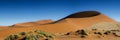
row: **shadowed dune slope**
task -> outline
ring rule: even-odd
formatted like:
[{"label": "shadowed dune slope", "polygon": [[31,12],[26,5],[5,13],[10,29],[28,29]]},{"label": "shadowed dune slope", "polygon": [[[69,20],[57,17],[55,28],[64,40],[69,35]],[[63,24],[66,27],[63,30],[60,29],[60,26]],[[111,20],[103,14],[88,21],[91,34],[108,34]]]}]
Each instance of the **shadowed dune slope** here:
[{"label": "shadowed dune slope", "polygon": [[[84,11],[82,12],[77,12],[69,15],[53,23],[55,23],[69,18],[86,18],[93,17],[101,15],[110,19],[111,21],[112,19],[104,15],[99,12],[95,11]],[[101,18],[102,18],[102,17],[101,16]]]},{"label": "shadowed dune slope", "polygon": [[70,15],[64,18],[80,18],[91,17],[96,16],[102,14],[96,11],[85,11],[83,12],[78,12]]},{"label": "shadowed dune slope", "polygon": [[66,21],[68,23],[76,27],[86,28],[87,27],[92,25],[93,24],[101,22],[108,22],[112,23],[116,22],[112,19],[108,17],[103,14],[99,13],[101,12],[93,11],[86,11],[82,12],[78,12],[70,15],[66,17],[55,22],[53,23],[58,23]]}]

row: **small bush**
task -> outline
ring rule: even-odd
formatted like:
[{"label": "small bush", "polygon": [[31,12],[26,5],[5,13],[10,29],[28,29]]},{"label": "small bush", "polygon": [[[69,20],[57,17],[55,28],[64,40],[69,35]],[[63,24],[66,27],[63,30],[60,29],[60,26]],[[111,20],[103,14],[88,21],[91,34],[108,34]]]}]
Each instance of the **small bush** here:
[{"label": "small bush", "polygon": [[44,36],[40,34],[37,34],[36,37],[39,38]]},{"label": "small bush", "polygon": [[92,29],[94,31],[98,29]]},{"label": "small bush", "polygon": [[20,35],[26,35],[28,33],[24,32],[21,32]]},{"label": "small bush", "polygon": [[54,40],[51,38],[47,38],[44,40]]},{"label": "small bush", "polygon": [[94,32],[94,34],[97,34],[97,32]]},{"label": "small bush", "polygon": [[88,35],[86,31],[82,29],[83,30],[78,30],[75,32],[78,36],[79,34],[81,38],[84,38]]},{"label": "small bush", "polygon": [[29,36],[28,34],[25,38],[25,40],[37,40],[38,39],[35,35],[31,34]]},{"label": "small bush", "polygon": [[94,34],[102,35],[102,33],[100,32],[94,32]]},{"label": "small bush", "polygon": [[81,38],[85,38],[86,36],[85,35],[81,35]]},{"label": "small bush", "polygon": [[83,35],[87,35],[86,31],[85,30],[81,30],[81,34]]},{"label": "small bush", "polygon": [[107,35],[111,33],[110,31],[103,32],[105,33],[103,34]]},{"label": "small bush", "polygon": [[37,31],[30,33],[23,32],[19,33],[19,35],[14,34],[16,35],[10,35],[4,39],[7,40],[20,40],[18,39],[23,40],[37,40],[41,38],[39,37],[44,37],[48,39],[49,40],[53,40],[54,36],[54,35],[40,30],[37,30]]},{"label": "small bush", "polygon": [[74,33],[78,34],[81,34],[81,30],[78,30]]},{"label": "small bush", "polygon": [[83,30],[78,30],[74,33],[82,35],[87,35],[87,32],[86,31],[82,29]]},{"label": "small bush", "polygon": [[14,34],[16,35],[10,35],[6,38],[4,39],[7,40],[15,40],[19,38],[21,36]]},{"label": "small bush", "polygon": [[14,36],[16,40],[17,39],[21,36],[15,34]]},{"label": "small bush", "polygon": [[115,37],[120,37],[120,32],[113,32],[113,35],[117,36]]},{"label": "small bush", "polygon": [[69,31],[68,33],[64,34],[66,35],[70,35]]},{"label": "small bush", "polygon": [[102,35],[102,33],[100,32],[97,33],[100,35]]}]

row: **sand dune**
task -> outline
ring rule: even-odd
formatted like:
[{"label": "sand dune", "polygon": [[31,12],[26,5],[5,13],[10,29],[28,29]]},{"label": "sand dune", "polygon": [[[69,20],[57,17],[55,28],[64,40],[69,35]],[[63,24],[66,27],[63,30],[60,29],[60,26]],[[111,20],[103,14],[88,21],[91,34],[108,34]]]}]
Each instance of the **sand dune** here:
[{"label": "sand dune", "polygon": [[[30,22],[24,23],[16,24],[12,26],[8,29],[2,30],[0,30],[0,34],[3,34],[1,35],[0,36],[0,38],[4,38],[6,36],[10,34],[18,33],[19,32],[25,31],[28,32],[26,31],[37,30],[41,30],[46,31],[52,33],[65,33],[70,31],[74,31],[79,29],[83,29],[89,27],[94,24],[97,23],[102,22],[106,21],[104,22],[108,22],[112,23],[117,22],[108,17],[98,12],[94,11],[85,11],[83,12],[78,12],[70,15],[66,17],[54,22],[50,20],[46,20],[34,22]],[[47,24],[45,25],[40,25],[42,24]]]},{"label": "sand dune", "polygon": [[0,26],[0,30],[7,29],[9,27],[7,26]]},{"label": "sand dune", "polygon": [[95,11],[86,11],[84,12],[80,12],[73,14],[70,15],[62,19],[55,22],[56,23],[58,23],[65,20],[66,22],[71,24],[72,25],[76,26],[77,27],[84,28],[92,25],[93,24],[101,22],[109,22],[114,23],[115,21],[108,17],[103,14],[100,13]]},{"label": "sand dune", "polygon": [[28,22],[15,24],[10,27],[27,27],[39,25],[39,26],[42,25],[47,24],[53,22],[52,20],[39,20],[41,21],[32,22]]},{"label": "sand dune", "polygon": [[0,26],[0,28],[6,28],[8,26]]}]

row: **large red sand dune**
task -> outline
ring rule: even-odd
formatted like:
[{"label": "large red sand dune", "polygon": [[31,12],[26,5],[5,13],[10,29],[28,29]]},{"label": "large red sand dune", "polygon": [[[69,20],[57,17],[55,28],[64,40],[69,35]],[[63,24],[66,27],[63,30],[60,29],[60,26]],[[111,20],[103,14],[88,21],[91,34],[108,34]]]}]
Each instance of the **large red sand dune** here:
[{"label": "large red sand dune", "polygon": [[[64,18],[54,22],[48,20],[47,23],[48,23],[50,24],[42,25],[37,25],[42,23],[41,22],[41,21],[36,22],[38,23],[34,22],[31,22],[19,24],[13,25],[16,26],[20,26],[20,28],[16,27],[10,27],[9,29],[1,30],[0,29],[0,34],[3,34],[1,35],[0,36],[0,38],[4,37],[3,38],[8,35],[11,34],[20,32],[25,31],[37,30],[41,30],[53,33],[63,33],[71,31],[76,31],[74,30],[86,28],[93,24],[100,22],[105,22],[103,21],[114,23],[115,21],[108,17],[98,12],[94,11],[85,11],[83,12],[78,12],[70,15]],[[30,27],[21,27],[23,26],[32,26]],[[46,21],[44,22],[46,23]]]}]

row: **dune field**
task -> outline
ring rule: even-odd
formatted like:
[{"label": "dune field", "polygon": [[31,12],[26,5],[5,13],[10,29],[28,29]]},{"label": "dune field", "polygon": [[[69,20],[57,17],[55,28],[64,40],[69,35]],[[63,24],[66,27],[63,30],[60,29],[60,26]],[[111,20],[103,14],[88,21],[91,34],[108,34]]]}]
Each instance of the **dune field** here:
[{"label": "dune field", "polygon": [[[74,13],[65,17],[61,19],[56,21],[50,20],[43,20],[32,22],[28,22],[15,24],[10,26],[5,26],[7,27],[0,26],[0,40],[3,40],[8,36],[12,34],[17,34],[21,32],[28,32],[36,30],[41,30],[49,33],[54,34],[54,39],[50,39],[53,40],[120,40],[120,29],[119,31],[120,27],[120,26],[119,22],[118,24],[117,21],[114,20],[99,12],[95,11],[82,11],[84,12],[80,12]],[[81,31],[81,30],[85,30],[86,34],[85,35],[81,33],[85,31]],[[36,40],[40,40],[42,39],[40,37],[40,39],[33,39]],[[107,31],[110,31],[108,32],[107,33],[106,35],[106,30]],[[42,40],[47,40],[49,39],[43,39]],[[19,39],[20,40],[25,40],[23,39]],[[15,39],[15,40],[19,40],[17,39]],[[97,32],[99,33],[94,33]],[[108,29],[110,30],[107,30]],[[77,31],[78,30],[80,31]]]}]

